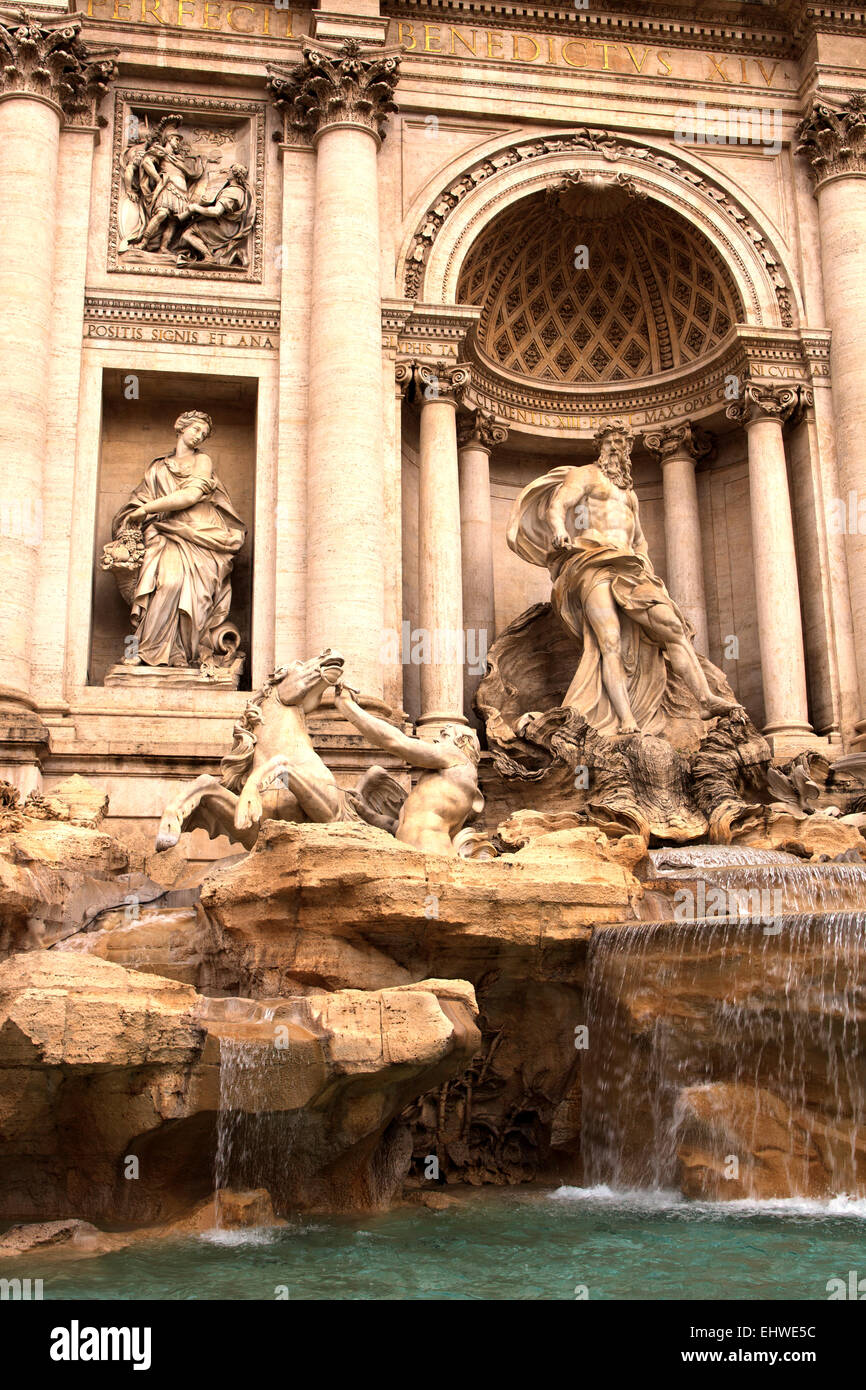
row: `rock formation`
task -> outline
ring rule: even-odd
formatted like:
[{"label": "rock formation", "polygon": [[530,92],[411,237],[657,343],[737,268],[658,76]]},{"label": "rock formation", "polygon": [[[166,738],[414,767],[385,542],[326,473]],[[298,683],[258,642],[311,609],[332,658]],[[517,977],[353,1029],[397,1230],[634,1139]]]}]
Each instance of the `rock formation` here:
[{"label": "rock formation", "polygon": [[259,1176],[281,1207],[318,1206],[333,1210],[388,1205],[408,1163],[405,1131],[392,1123],[410,1101],[466,1067],[479,1045],[473,989],[461,981],[430,981],[379,991],[344,991],[268,1001],[205,1000],[190,987],[80,953],[41,952],[12,957],[0,966],[0,1219],[48,1220],[72,1217],[104,1222],[154,1221],[176,1216],[211,1192],[220,1100],[222,1048],[244,1049],[246,1086],[232,1091],[233,1119],[256,1129],[263,1155]]}]

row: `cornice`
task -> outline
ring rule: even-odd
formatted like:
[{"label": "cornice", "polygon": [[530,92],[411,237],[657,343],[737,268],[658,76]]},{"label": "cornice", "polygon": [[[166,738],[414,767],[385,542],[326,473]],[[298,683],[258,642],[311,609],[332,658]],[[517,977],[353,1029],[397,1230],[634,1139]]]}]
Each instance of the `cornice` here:
[{"label": "cornice", "polygon": [[459,346],[461,359],[470,369],[470,380],[464,391],[463,406],[494,413],[500,422],[519,432],[522,425],[533,431],[581,435],[603,420],[628,414],[641,429],[716,415],[732,400],[731,391],[743,392],[748,383],[753,393],[811,387],[816,378],[829,378],[828,341],[826,332],[770,329],[737,326],[714,352],[695,363],[644,379],[593,386],[563,386],[504,372],[482,355],[471,332]]},{"label": "cornice", "polygon": [[790,58],[797,57],[795,38],[790,28],[777,24],[770,29],[753,23],[732,23],[730,18],[711,14],[694,18],[686,12],[672,7],[668,13],[651,4],[632,3],[621,13],[608,6],[590,11],[555,8],[540,10],[529,6],[479,2],[475,0],[383,0],[380,11],[389,18],[410,20],[433,23],[471,24],[552,33],[568,33],[573,36],[625,38],[634,37],[643,41],[657,39],[672,47],[721,46],[738,52],[740,48]]}]

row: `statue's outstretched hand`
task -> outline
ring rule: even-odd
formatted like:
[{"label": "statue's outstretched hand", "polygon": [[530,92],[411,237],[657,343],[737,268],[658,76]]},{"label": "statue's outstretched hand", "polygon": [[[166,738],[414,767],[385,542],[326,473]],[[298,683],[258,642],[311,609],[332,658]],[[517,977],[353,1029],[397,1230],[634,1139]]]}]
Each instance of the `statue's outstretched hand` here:
[{"label": "statue's outstretched hand", "polygon": [[335,699],[348,698],[357,700],[359,692],[344,681],[337,681],[334,687]]},{"label": "statue's outstretched hand", "polygon": [[557,550],[564,550],[572,548],[572,539],[564,532],[556,532],[553,537],[553,548]]}]

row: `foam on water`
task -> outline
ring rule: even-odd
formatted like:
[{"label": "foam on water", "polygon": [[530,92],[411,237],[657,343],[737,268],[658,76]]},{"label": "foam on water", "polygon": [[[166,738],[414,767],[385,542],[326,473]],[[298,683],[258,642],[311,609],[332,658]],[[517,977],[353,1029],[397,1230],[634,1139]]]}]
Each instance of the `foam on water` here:
[{"label": "foam on water", "polygon": [[866,1197],[836,1196],[822,1200],[799,1197],[770,1199],[744,1199],[722,1202],[688,1200],[680,1192],[670,1189],[616,1189],[604,1183],[591,1187],[574,1187],[565,1185],[546,1195],[549,1200],[576,1202],[589,1206],[596,1205],[637,1212],[670,1212],[691,1219],[717,1219],[777,1216],[793,1219],[815,1219],[843,1217],[866,1222]]}]

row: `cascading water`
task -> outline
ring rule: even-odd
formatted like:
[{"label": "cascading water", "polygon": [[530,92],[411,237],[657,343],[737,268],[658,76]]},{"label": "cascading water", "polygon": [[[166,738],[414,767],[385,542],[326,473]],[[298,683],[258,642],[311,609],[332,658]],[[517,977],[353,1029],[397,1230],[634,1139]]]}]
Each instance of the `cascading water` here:
[{"label": "cascading water", "polygon": [[[777,1186],[795,1195],[866,1192],[866,1073],[860,1047],[866,1039],[866,911],[826,911],[837,902],[866,901],[866,871],[858,865],[792,865],[759,851],[720,852],[713,846],[684,851],[661,851],[658,857],[681,854],[686,863],[677,874],[685,893],[710,892],[685,869],[702,858],[706,881],[723,886],[729,914],[596,930],[590,947],[587,988],[588,1047],[583,1068],[584,1182],[619,1187],[671,1187],[682,1174],[682,1163],[704,1161],[700,1142],[683,1147],[684,1132],[725,1134],[743,1180],[737,1191],[749,1193],[773,1164]],[[738,915],[737,891],[749,883],[770,878],[785,901],[782,914]],[[809,910],[791,914],[790,904],[799,896]]]},{"label": "cascading water", "polygon": [[261,1150],[261,1137],[256,1110],[261,1101],[260,1075],[272,1048],[264,1042],[231,1036],[221,1036],[220,1043],[219,1103],[214,1180],[215,1198],[215,1225],[221,1226],[220,1192],[230,1188],[253,1188],[264,1185],[261,1179],[264,1155]]},{"label": "cascading water", "polygon": [[721,868],[733,866],[781,865],[796,865],[804,863],[801,858],[789,852],[775,849],[761,849],[742,846],[690,845],[649,850],[649,858],[657,870],[675,872],[679,875],[683,868]]},{"label": "cascading water", "polygon": [[296,1151],[304,1146],[302,1132],[308,1119],[298,1093],[303,1091],[304,1060],[293,1051],[300,1039],[311,1037],[291,1021],[291,1000],[209,999],[206,1013],[220,1039],[219,1102],[214,1173],[216,1226],[221,1226],[221,1192],[266,1188],[275,1198],[294,1174],[299,1175],[304,1165],[296,1162]]}]

